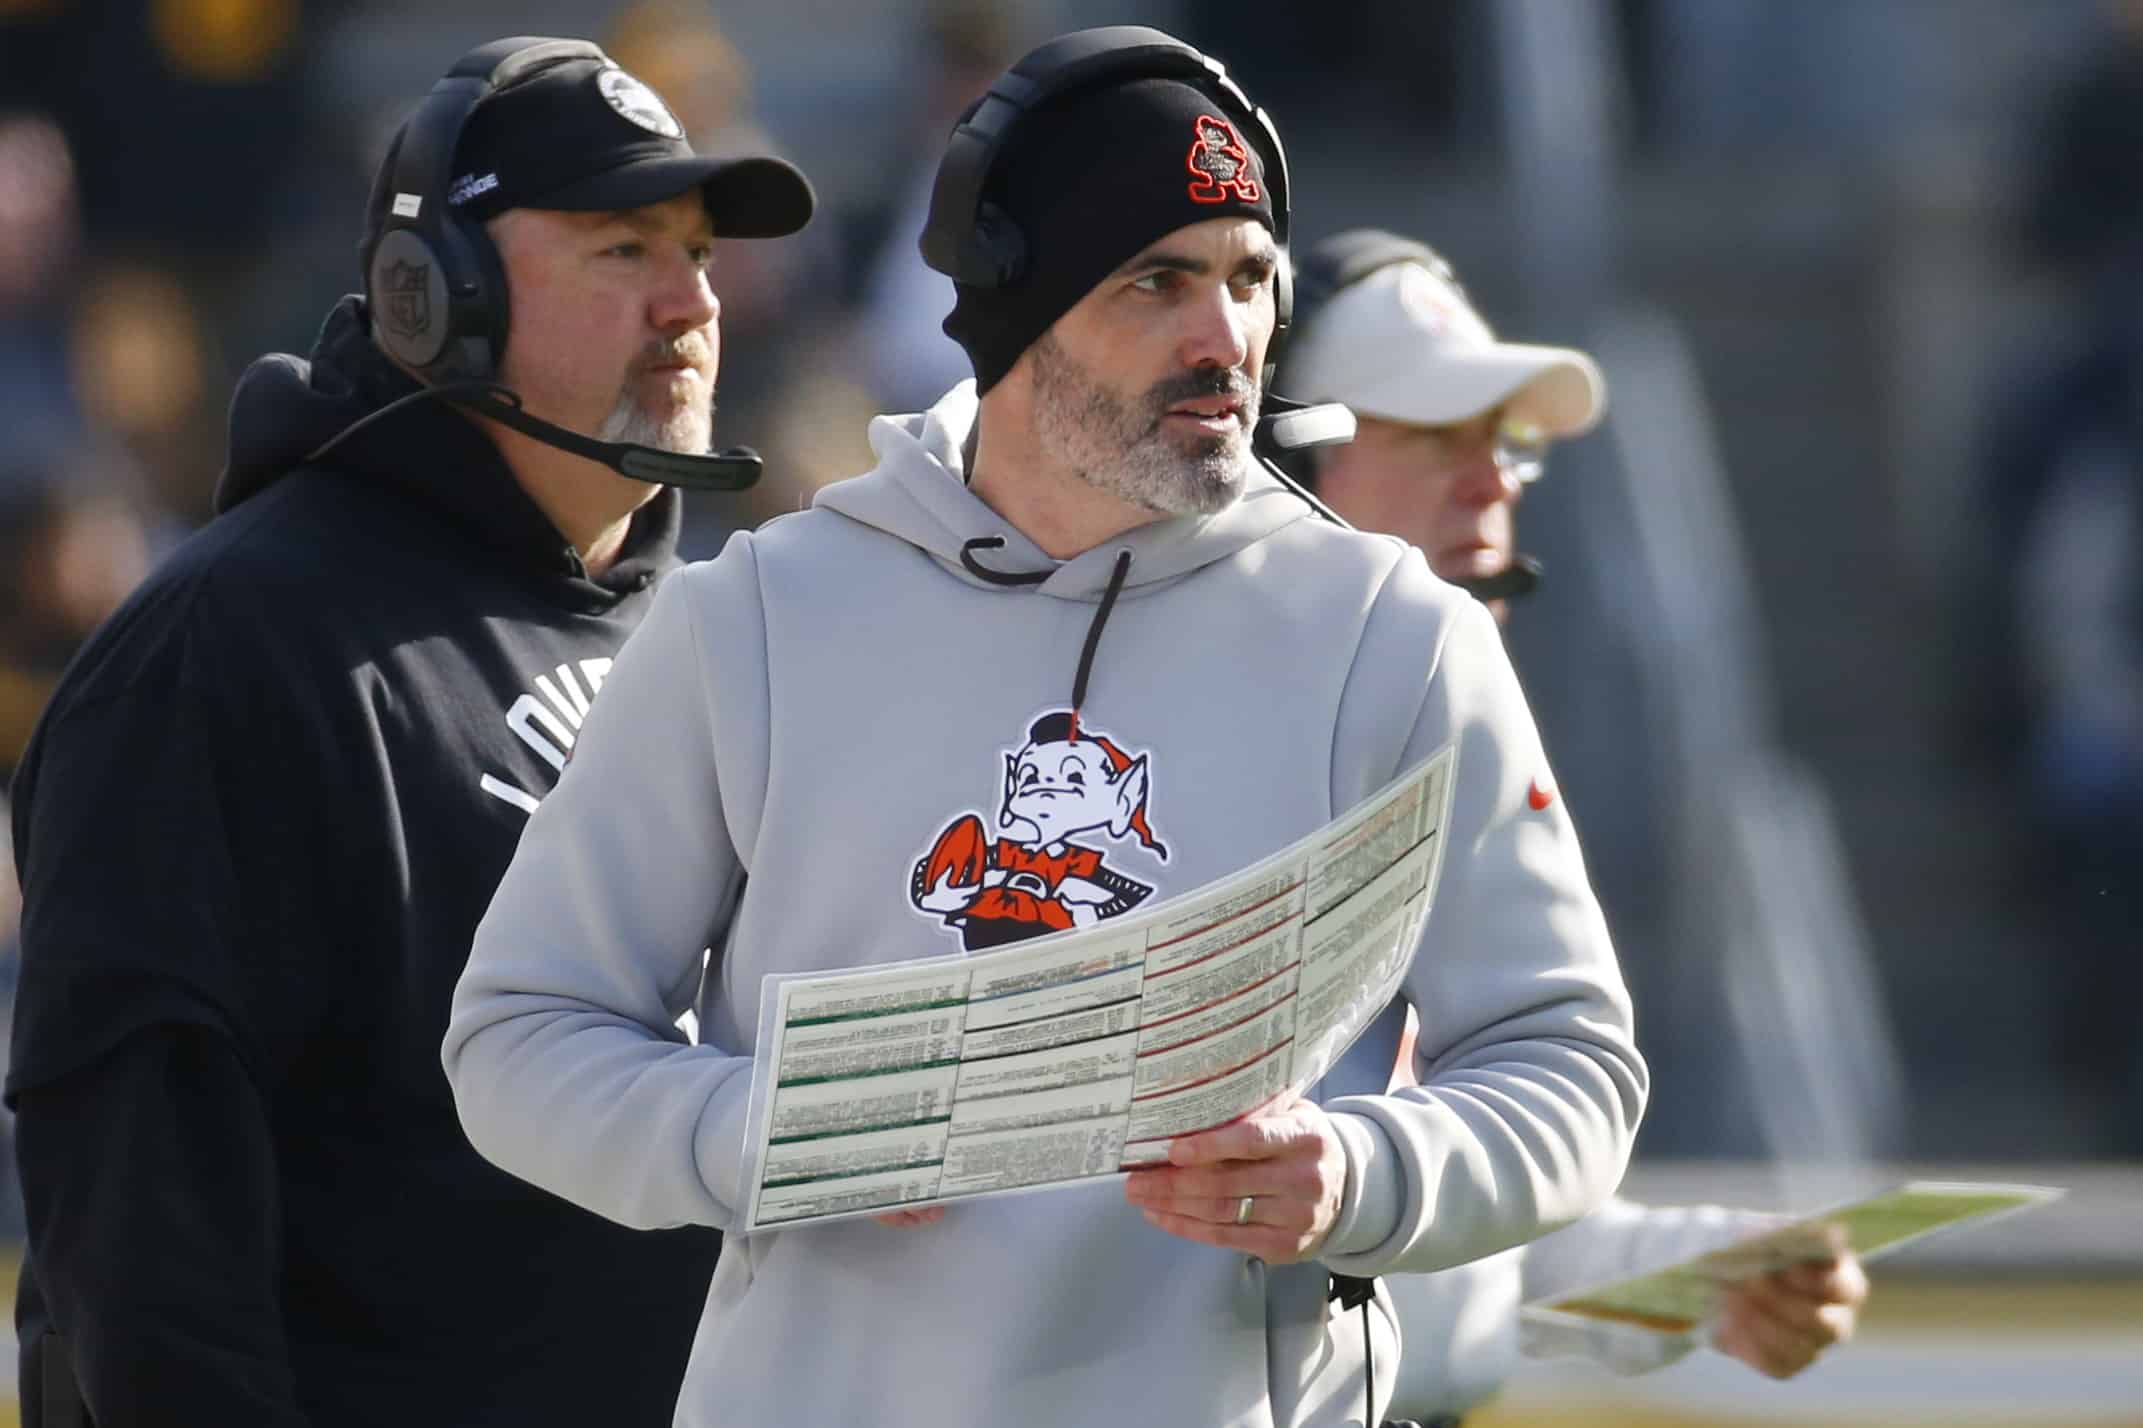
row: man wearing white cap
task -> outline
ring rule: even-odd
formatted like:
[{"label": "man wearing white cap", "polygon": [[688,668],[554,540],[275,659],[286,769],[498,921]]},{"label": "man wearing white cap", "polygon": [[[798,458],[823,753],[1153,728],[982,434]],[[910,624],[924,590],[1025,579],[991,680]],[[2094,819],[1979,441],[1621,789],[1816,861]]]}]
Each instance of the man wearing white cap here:
[{"label": "man wearing white cap", "polygon": [[[1335,512],[1360,528],[1396,535],[1421,548],[1438,577],[1476,593],[1502,620],[1508,599],[1532,589],[1538,570],[1515,551],[1515,511],[1524,489],[1541,475],[1548,442],[1582,434],[1598,424],[1606,409],[1606,385],[1596,361],[1576,349],[1502,342],[1475,310],[1448,264],[1432,248],[1380,230],[1357,228],[1309,248],[1298,265],[1296,335],[1275,386],[1296,401],[1341,402],[1354,411],[1359,431],[1351,444],[1315,451],[1300,474]],[[1520,1304],[1657,1268],[1718,1246],[1771,1222],[1767,1216],[1719,1208],[1653,1208],[1616,1200],[1574,1226],[1512,1251],[1435,1274],[1387,1276],[1402,1316],[1404,1348],[1394,1412],[1446,1424],[1494,1391],[1517,1363]],[[1849,1254],[1743,1282],[1726,1295],[1709,1336],[1714,1346],[1775,1378],[1791,1377],[1852,1333],[1868,1286],[1860,1264]],[[1582,1339],[1532,1337],[1535,1352],[1583,1351],[1626,1373],[1657,1367],[1683,1356],[1696,1342],[1634,1331],[1605,1331]],[[1396,1051],[1395,1084],[1411,1084],[1430,1069],[1416,1064],[1411,1014]],[[1366,1036],[1349,1057],[1379,1055]]]},{"label": "man wearing white cap", "polygon": [[1344,402],[1357,416],[1358,434],[1351,444],[1318,452],[1308,476],[1322,498],[1357,526],[1400,536],[1423,550],[1436,574],[1485,598],[1501,619],[1501,598],[1529,591],[1536,573],[1515,554],[1513,516],[1524,487],[1540,475],[1547,442],[1590,431],[1606,410],[1606,386],[1594,359],[1576,349],[1500,342],[1471,305],[1448,265],[1430,248],[1379,230],[1358,228],[1327,239],[1304,254],[1296,278],[1304,317],[1279,384],[1291,398]]}]

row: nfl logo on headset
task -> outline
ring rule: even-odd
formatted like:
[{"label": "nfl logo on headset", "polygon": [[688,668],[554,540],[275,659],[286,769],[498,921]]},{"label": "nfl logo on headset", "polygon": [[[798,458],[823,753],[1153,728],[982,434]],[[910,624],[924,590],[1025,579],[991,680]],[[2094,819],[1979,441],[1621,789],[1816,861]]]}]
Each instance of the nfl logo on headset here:
[{"label": "nfl logo on headset", "polygon": [[427,331],[431,323],[429,296],[430,265],[402,262],[388,264],[383,275],[384,320],[392,331],[406,338],[413,338]]}]

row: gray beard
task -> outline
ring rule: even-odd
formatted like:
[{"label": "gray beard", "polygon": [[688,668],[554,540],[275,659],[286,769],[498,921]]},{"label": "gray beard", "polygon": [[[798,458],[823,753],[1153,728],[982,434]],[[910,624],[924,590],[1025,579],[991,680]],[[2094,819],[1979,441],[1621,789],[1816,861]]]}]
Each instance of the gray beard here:
[{"label": "gray beard", "polygon": [[712,447],[712,412],[710,407],[694,405],[677,412],[665,420],[655,417],[637,403],[629,390],[624,390],[597,432],[603,441],[627,443],[685,455],[706,455]]},{"label": "gray beard", "polygon": [[[1205,515],[1225,509],[1243,493],[1250,450],[1247,430],[1240,429],[1224,437],[1200,437],[1192,449],[1179,448],[1162,432],[1161,421],[1169,405],[1212,387],[1172,378],[1133,402],[1119,398],[1071,359],[1046,332],[1032,347],[1037,436],[1044,455],[1094,487],[1160,516]],[[1252,388],[1244,410],[1254,425],[1258,397]]]}]

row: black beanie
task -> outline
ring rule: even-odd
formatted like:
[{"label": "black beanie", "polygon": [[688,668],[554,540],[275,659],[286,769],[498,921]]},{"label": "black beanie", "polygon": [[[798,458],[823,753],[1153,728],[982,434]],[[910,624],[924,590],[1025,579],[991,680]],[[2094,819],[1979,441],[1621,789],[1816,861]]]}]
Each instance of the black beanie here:
[{"label": "black beanie", "polygon": [[1275,228],[1264,156],[1219,103],[1191,84],[1172,79],[1144,79],[1065,97],[1020,118],[1009,145],[993,164],[983,200],[1006,211],[1026,243],[1024,268],[1013,284],[988,289],[956,282],[956,302],[942,329],[968,352],[980,392],[987,392],[1008,372],[1025,350],[1108,274],[1169,232],[1216,217],[1250,217]]}]

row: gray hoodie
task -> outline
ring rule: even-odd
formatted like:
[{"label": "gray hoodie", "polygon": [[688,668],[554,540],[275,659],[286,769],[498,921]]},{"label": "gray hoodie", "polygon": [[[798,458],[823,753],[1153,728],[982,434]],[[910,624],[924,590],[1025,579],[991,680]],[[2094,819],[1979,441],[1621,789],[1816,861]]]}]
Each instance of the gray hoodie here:
[{"label": "gray hoodie", "polygon": [[[1330,526],[1262,473],[1220,514],[1155,521],[1068,561],[1054,562],[965,488],[960,452],[977,404],[966,383],[926,414],[873,422],[878,467],[671,578],[607,679],[559,785],[538,811],[480,929],[443,1050],[465,1128],[480,1151],[512,1172],[629,1225],[737,1224],[751,1054],[764,975],[917,959],[1104,918],[1233,872],[1313,830],[1455,738],[1457,779],[1441,888],[1404,990],[1422,1018],[1420,1087],[1383,1095],[1390,1059],[1348,1058],[1319,1090],[1349,1161],[1345,1202],[1320,1262],[1276,1267],[1150,1229],[1114,1182],[953,1206],[940,1224],[899,1230],[862,1219],[733,1238],[715,1274],[677,1414],[680,1425],[1323,1425],[1357,1421],[1363,1399],[1363,1317],[1327,1306],[1326,1274],[1440,1269],[1522,1242],[1584,1214],[1619,1181],[1646,1090],[1626,996],[1576,842],[1492,620],[1400,542]],[[1397,1360],[1396,1320],[1382,1295],[1372,1321],[1380,1403]],[[688,1046],[672,1022],[696,1001],[701,1041]],[[1079,681],[1078,740],[1063,737]]]}]

